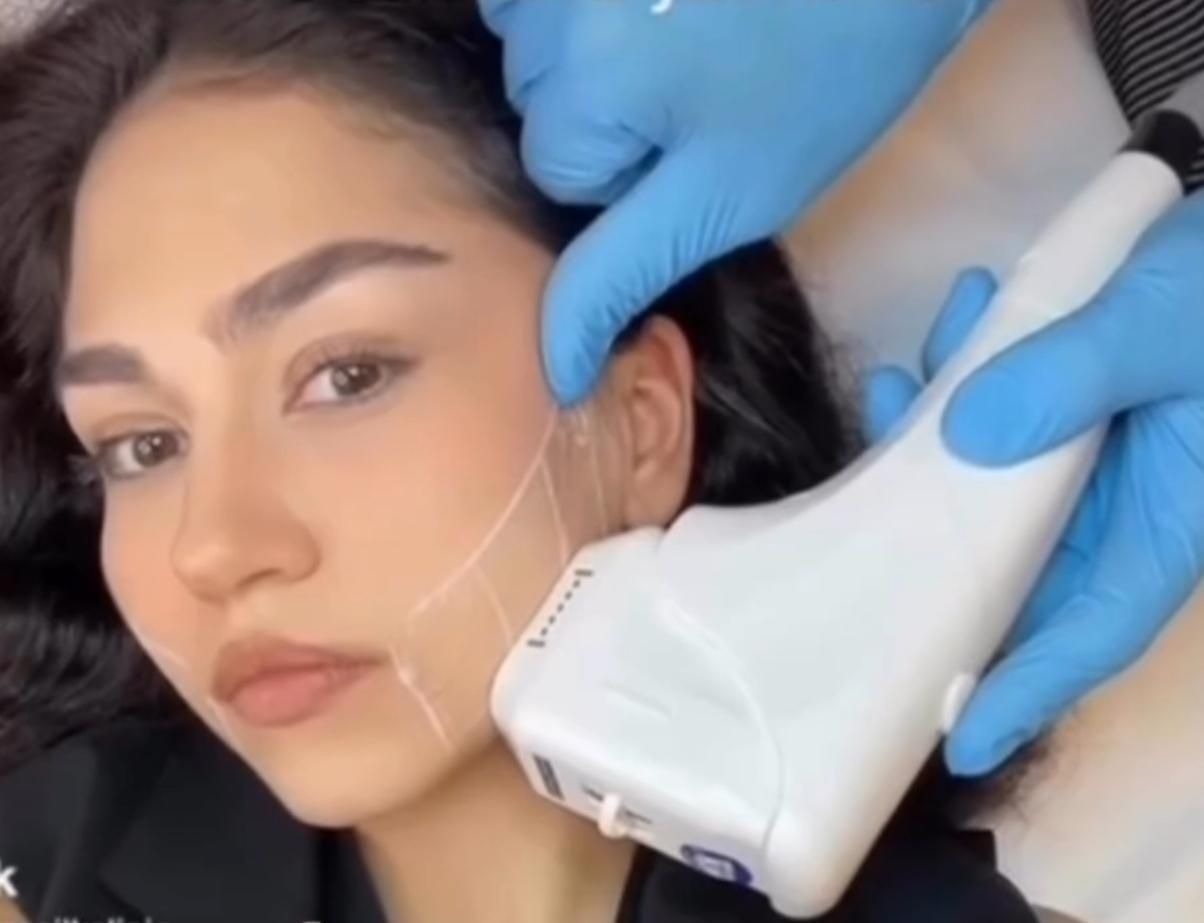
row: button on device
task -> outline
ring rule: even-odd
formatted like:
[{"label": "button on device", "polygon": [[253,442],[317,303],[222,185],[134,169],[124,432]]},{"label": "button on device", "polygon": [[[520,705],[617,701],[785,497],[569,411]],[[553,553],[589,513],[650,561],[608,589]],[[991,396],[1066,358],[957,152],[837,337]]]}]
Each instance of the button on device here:
[{"label": "button on device", "polygon": [[941,723],[941,731],[946,735],[950,734],[957,723],[962,713],[969,702],[977,685],[977,681],[975,677],[969,674],[959,674],[952,682],[947,692],[942,706]]},{"label": "button on device", "polygon": [[622,800],[618,795],[612,793],[604,796],[599,810],[598,825],[602,834],[608,838],[617,839],[625,837],[630,831],[625,819]]}]

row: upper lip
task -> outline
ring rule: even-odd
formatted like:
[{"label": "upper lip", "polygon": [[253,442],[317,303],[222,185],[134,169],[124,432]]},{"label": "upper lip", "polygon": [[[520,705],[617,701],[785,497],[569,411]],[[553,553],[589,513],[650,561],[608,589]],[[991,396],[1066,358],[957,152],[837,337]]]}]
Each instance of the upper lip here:
[{"label": "upper lip", "polygon": [[336,648],[300,643],[269,635],[257,635],[228,643],[221,648],[217,659],[212,682],[212,692],[220,701],[229,701],[246,685],[274,673],[310,668],[335,667],[348,667],[374,664],[381,661],[381,656],[358,649]]}]

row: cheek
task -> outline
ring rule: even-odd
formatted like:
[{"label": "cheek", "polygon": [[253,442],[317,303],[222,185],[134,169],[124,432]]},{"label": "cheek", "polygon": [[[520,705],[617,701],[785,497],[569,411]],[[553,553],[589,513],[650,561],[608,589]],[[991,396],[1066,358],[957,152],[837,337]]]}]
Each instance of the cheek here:
[{"label": "cheek", "polygon": [[403,406],[354,438],[326,441],[321,457],[299,455],[290,469],[290,495],[325,498],[323,511],[309,510],[322,524],[323,574],[309,589],[325,598],[316,607],[341,638],[388,647],[402,696],[445,748],[457,749],[487,724],[490,685],[505,655],[539,607],[577,549],[609,532],[612,523],[601,433],[582,414],[557,414],[543,397],[497,390],[465,400],[429,379],[414,388],[404,400],[437,406],[440,414],[422,423],[417,406]]},{"label": "cheek", "polygon": [[174,529],[167,502],[138,503],[137,510],[123,500],[107,502],[101,543],[102,567],[107,585],[125,624],[160,670],[185,698],[195,706],[204,699],[204,672],[209,661],[212,644],[206,637],[206,627],[220,628],[217,619],[206,619],[191,596],[177,579],[171,566],[168,551]]},{"label": "cheek", "polygon": [[150,515],[137,516],[127,515],[124,500],[107,498],[101,541],[102,568],[108,588],[124,619],[137,636],[158,635],[161,629],[172,624],[165,602],[172,582],[163,571],[167,562],[156,540],[159,524],[151,509],[143,511]]},{"label": "cheek", "polygon": [[[509,546],[552,547],[555,518],[545,501],[541,461],[553,414],[541,398],[496,390],[488,399],[443,385],[432,376],[405,395],[396,411],[370,425],[297,453],[290,468],[288,492],[306,503],[305,517],[321,529],[322,573],[311,585],[326,601],[313,600],[344,638],[409,647],[414,626],[437,610],[444,614],[466,610],[493,615],[489,606],[465,606],[465,588],[481,589],[481,575],[500,549]],[[530,507],[537,503],[544,505],[535,515]]]},{"label": "cheek", "polygon": [[519,323],[499,324],[485,309],[478,330],[451,338],[451,346],[433,349],[371,416],[330,423],[302,421],[285,429],[287,466],[279,482],[302,518],[314,524],[323,550],[324,587],[349,633],[370,638],[404,620],[409,610],[453,579],[487,541],[529,485],[556,411],[542,377],[535,334]]}]

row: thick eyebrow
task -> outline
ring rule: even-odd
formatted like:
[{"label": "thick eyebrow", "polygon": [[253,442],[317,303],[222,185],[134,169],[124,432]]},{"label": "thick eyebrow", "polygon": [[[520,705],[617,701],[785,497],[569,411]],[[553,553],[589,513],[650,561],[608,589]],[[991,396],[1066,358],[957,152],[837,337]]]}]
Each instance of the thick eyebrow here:
[{"label": "thick eyebrow", "polygon": [[[448,254],[423,245],[383,240],[364,239],[336,241],[319,247],[269,271],[242,289],[207,317],[203,333],[223,350],[256,333],[262,332],[336,283],[359,272],[384,266],[425,267],[446,263],[451,258]],[[118,384],[125,385],[143,384],[150,380],[147,363],[135,350],[116,344],[103,344],[73,352],[63,357],[56,371],[57,387]]]},{"label": "thick eyebrow", "polygon": [[83,349],[63,357],[58,364],[55,375],[56,389],[60,391],[67,386],[114,384],[140,384],[150,379],[145,363],[137,352],[126,347],[107,345]]},{"label": "thick eyebrow", "polygon": [[284,315],[314,298],[323,291],[349,276],[368,269],[389,266],[412,268],[443,264],[451,258],[446,253],[421,245],[382,240],[340,240],[324,245],[268,272],[236,294],[228,307],[218,308],[206,323],[206,334],[218,345],[233,344],[246,336],[272,326]]}]

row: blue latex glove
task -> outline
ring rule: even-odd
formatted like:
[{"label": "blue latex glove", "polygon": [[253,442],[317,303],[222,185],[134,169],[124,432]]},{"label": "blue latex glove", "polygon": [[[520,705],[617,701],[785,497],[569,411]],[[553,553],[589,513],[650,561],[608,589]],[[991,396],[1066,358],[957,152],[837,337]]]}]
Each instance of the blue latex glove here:
[{"label": "blue latex glove", "polygon": [[[1001,466],[1039,454],[1116,415],[1096,470],[1055,553],[1022,612],[1004,660],[985,679],[946,744],[946,761],[954,773],[974,776],[994,769],[1100,684],[1125,670],[1145,652],[1204,578],[1204,193],[1191,197],[1146,234],[1128,264],[1086,308],[1004,352],[961,386],[944,419],[947,444],[970,462]],[[929,338],[924,366],[930,374],[959,343],[989,299],[991,284],[980,275],[964,277]],[[868,422],[873,435],[881,434],[919,388],[897,369],[878,373],[869,392]]]},{"label": "blue latex glove", "polygon": [[574,403],[591,390],[616,334],[668,287],[706,262],[738,246],[778,234],[894,121],[990,0],[677,0],[660,16],[669,0],[480,0],[485,21],[504,40],[506,79],[510,98],[524,117],[523,157],[526,169],[545,193],[562,202],[614,206],[565,253],[548,285],[543,352],[551,385],[561,402]]}]

